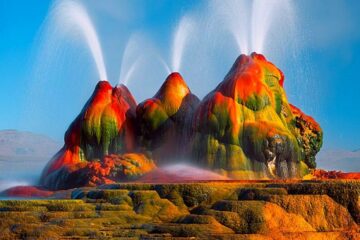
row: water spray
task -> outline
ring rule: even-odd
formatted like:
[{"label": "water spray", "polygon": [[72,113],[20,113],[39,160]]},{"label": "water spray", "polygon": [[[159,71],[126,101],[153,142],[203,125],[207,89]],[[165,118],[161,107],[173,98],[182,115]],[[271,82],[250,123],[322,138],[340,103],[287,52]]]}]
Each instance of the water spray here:
[{"label": "water spray", "polygon": [[183,57],[184,49],[190,33],[192,30],[194,24],[192,20],[188,17],[184,16],[181,20],[175,31],[173,42],[172,51],[172,69],[175,73],[180,71],[181,63]]},{"label": "water spray", "polygon": [[79,3],[75,1],[71,0],[67,0],[57,3],[52,9],[57,25],[60,26],[64,33],[69,34],[75,39],[73,40],[79,40],[76,33],[81,33],[81,35],[85,40],[91,54],[95,62],[100,80],[107,80],[107,74],[105,66],[105,63],[97,33],[91,20],[85,8]]}]

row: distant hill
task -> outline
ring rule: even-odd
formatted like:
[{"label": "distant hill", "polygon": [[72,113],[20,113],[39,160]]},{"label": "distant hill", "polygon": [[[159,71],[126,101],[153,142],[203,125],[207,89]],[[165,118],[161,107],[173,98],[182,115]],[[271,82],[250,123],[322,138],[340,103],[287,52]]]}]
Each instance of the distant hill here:
[{"label": "distant hill", "polygon": [[40,158],[48,157],[54,154],[59,150],[60,143],[46,136],[33,133],[29,132],[25,132],[14,130],[0,130],[0,157],[3,158],[9,157],[12,158],[21,158],[28,157],[35,158],[39,157]]},{"label": "distant hill", "polygon": [[339,149],[341,150],[322,150],[317,156],[317,167],[320,168],[328,170],[340,170],[346,172],[360,172],[360,149],[354,150],[353,151],[349,150],[343,150]]},{"label": "distant hill", "polygon": [[14,130],[0,130],[0,182],[9,179],[25,179],[34,178],[39,175],[42,169],[50,159],[61,147],[62,144],[46,136],[33,133]]}]

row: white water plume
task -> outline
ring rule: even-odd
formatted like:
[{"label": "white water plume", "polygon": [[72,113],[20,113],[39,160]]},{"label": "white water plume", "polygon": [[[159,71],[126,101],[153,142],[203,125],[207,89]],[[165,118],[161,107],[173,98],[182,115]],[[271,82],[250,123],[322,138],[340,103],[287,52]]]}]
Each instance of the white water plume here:
[{"label": "white water plume", "polygon": [[171,72],[170,68],[169,66],[159,54],[154,54],[154,58],[159,62],[166,72],[168,76]]},{"label": "white water plume", "polygon": [[[128,82],[130,78],[135,71],[139,66],[139,65],[141,58],[137,58],[131,65],[124,75],[125,76],[120,77],[121,81],[119,81],[125,85],[127,85]],[[120,72],[123,73],[123,72],[124,71]]]},{"label": "white water plume", "polygon": [[249,54],[251,50],[249,41],[251,18],[251,0],[244,0],[230,1],[215,0],[210,2],[210,11],[216,13],[219,18],[217,19],[216,23],[220,23],[226,29],[231,32],[236,41],[238,49],[240,53]]},{"label": "white water plume", "polygon": [[210,3],[210,9],[216,13],[219,18],[217,22],[221,22],[231,33],[236,41],[240,53],[249,54],[254,51],[262,53],[266,50],[265,47],[270,40],[269,32],[277,31],[277,34],[272,34],[271,37],[283,36],[292,31],[293,23],[292,19],[294,14],[292,10],[292,0],[231,0],[225,1],[215,0]]},{"label": "white water plume", "polygon": [[254,0],[252,5],[251,26],[251,51],[255,51],[263,54],[266,41],[267,41],[268,33],[272,28],[274,24],[282,25],[286,24],[290,28],[286,31],[291,31],[292,25],[291,19],[293,14],[291,6],[291,0]]},{"label": "white water plume", "polygon": [[76,1],[70,0],[66,0],[58,3],[54,5],[52,12],[55,22],[62,31],[59,33],[65,34],[69,34],[75,40],[80,40],[79,37],[80,36],[85,39],[87,45],[91,53],[96,65],[100,80],[107,80],[107,75],[103,56],[100,44],[97,33],[91,20],[85,8],[80,4]]},{"label": "white water plume", "polygon": [[180,70],[181,64],[185,47],[190,34],[192,31],[194,23],[189,17],[185,16],[180,20],[180,22],[175,31],[173,39],[172,52],[172,71],[177,72],[181,71]]},{"label": "white water plume", "polygon": [[166,72],[168,74],[170,74],[170,70],[168,66],[165,62],[160,56],[157,52],[155,48],[151,46],[150,40],[145,36],[141,34],[132,34],[127,43],[123,52],[122,60],[120,70],[119,81],[117,82],[127,85],[131,78],[136,71],[147,69],[144,65],[146,64],[146,58],[151,57],[153,61],[154,59],[159,62]]}]

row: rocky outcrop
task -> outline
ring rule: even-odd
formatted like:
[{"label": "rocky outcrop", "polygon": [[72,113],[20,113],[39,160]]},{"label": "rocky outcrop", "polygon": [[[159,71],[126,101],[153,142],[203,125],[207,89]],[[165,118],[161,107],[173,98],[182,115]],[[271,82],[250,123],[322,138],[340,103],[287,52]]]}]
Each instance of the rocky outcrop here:
[{"label": "rocky outcrop", "polygon": [[339,229],[349,229],[356,226],[355,222],[345,207],[337,203],[327,195],[274,195],[269,198],[269,201],[275,203],[283,208],[288,212],[301,216],[309,223],[318,231],[335,231]]},{"label": "rocky outcrop", "polygon": [[[266,234],[276,231],[283,232],[299,232],[314,231],[314,228],[301,216],[286,212],[285,210],[275,204],[261,201],[232,201],[224,200],[215,203],[210,210],[204,212],[204,214],[214,215],[219,222],[233,229],[238,233],[247,234],[261,233]],[[234,220],[229,220],[228,218],[231,213],[237,213],[237,214]]]}]

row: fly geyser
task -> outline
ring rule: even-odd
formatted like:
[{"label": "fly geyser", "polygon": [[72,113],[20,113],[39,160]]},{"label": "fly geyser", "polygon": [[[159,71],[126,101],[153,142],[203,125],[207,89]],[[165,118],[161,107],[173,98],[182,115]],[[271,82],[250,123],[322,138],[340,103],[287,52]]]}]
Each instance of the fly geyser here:
[{"label": "fly geyser", "polygon": [[205,97],[196,111],[194,119],[195,134],[193,148],[194,156],[197,162],[204,166],[221,171],[235,178],[299,177],[305,174],[309,168],[315,168],[314,159],[322,144],[322,132],[320,127],[312,118],[305,115],[298,109],[288,103],[283,86],[284,76],[278,68],[266,60],[263,55],[254,53],[250,56],[242,55],[238,58],[225,78],[214,90]]},{"label": "fly geyser", "polygon": [[192,133],[191,131],[192,119],[194,112],[200,101],[190,90],[182,77],[178,72],[170,74],[154,97],[146,100],[138,105],[136,113],[141,134],[142,146],[151,152],[154,158],[160,163],[169,163],[181,159],[188,158],[189,142]]},{"label": "fly geyser", "polygon": [[64,146],[53,158],[44,169],[41,179],[41,184],[51,189],[63,189],[86,185],[96,185],[111,182],[138,174],[138,170],[141,170],[141,174],[149,170],[154,166],[153,162],[141,154],[133,154],[115,155],[112,153],[127,153],[132,151],[135,147],[135,114],[136,102],[128,90],[124,85],[117,86],[113,89],[107,81],[100,81],[97,85],[93,94],[79,115],[70,126],[65,135],[65,142]]},{"label": "fly geyser", "polygon": [[308,169],[315,168],[315,156],[322,144],[322,132],[320,126],[310,117],[297,108],[289,104],[283,87],[284,77],[281,71],[261,54],[252,53],[250,56],[240,55],[222,82],[201,101],[191,92],[185,81],[179,73],[171,73],[157,93],[151,98],[137,105],[129,90],[124,85],[113,87],[103,80],[98,83],[92,96],[79,115],[70,126],[65,135],[65,146],[53,157],[44,170],[40,181],[44,187],[55,190],[120,181],[129,181],[146,174],[150,174],[153,169],[164,164],[175,164],[179,161],[185,161],[193,165],[222,174],[231,179],[251,179],[300,178],[308,173]]}]

